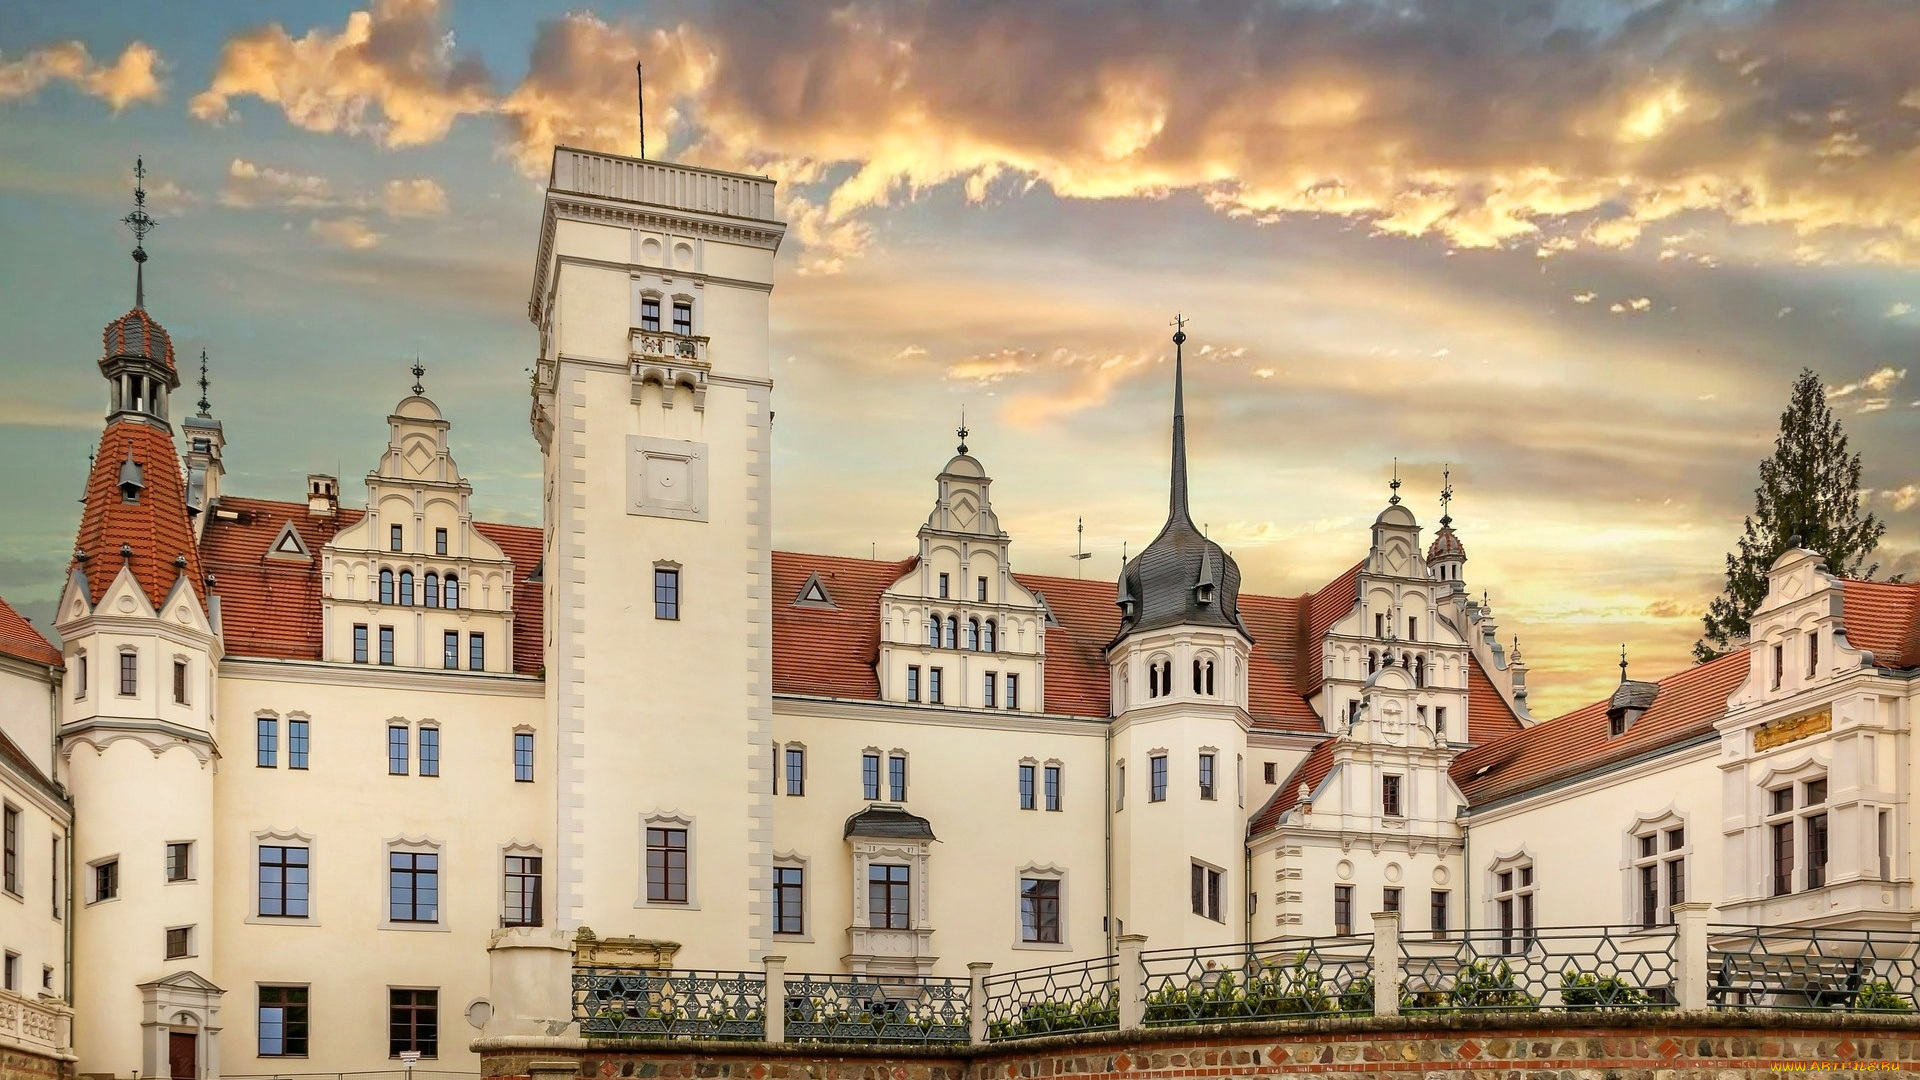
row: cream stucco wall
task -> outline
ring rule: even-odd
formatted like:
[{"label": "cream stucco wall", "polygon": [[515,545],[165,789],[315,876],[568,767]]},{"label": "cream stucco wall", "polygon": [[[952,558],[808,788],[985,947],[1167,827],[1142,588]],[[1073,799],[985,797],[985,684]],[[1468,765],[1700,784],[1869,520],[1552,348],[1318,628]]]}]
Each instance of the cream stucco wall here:
[{"label": "cream stucco wall", "polygon": [[[66,923],[68,903],[65,896],[72,815],[70,806],[50,785],[55,694],[61,689],[58,669],[0,656],[0,716],[8,737],[35,762],[47,762],[39,774],[0,758],[0,796],[6,808],[17,812],[16,879],[13,888],[0,888],[0,948],[17,956],[15,990],[30,999],[42,994],[64,997],[68,989]],[[51,968],[51,981],[42,976]]]}]

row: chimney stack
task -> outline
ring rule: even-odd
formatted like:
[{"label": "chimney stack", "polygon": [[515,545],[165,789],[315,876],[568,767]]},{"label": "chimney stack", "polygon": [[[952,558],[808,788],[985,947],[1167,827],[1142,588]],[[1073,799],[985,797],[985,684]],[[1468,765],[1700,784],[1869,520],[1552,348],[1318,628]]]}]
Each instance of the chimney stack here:
[{"label": "chimney stack", "polygon": [[338,508],[338,480],[334,476],[322,474],[309,474],[308,479],[308,511],[311,517],[334,517]]}]

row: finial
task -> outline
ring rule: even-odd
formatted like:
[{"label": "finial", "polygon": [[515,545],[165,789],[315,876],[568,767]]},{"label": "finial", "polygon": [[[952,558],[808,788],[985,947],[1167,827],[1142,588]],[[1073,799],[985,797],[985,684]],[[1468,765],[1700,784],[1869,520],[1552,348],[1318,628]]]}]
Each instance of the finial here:
[{"label": "finial", "polygon": [[961,411],[960,426],[955,430],[959,440],[958,449],[959,454],[964,455],[968,453],[966,441],[970,433],[965,420],[965,408],[963,404]]},{"label": "finial", "polygon": [[1440,499],[1442,511],[1440,523],[1443,528],[1451,525],[1450,504],[1453,492],[1450,482],[1450,462],[1443,467],[1443,487],[1440,493]]},{"label": "finial", "polygon": [[148,257],[144,250],[144,237],[158,225],[147,212],[145,206],[144,176],[146,172],[142,158],[137,158],[134,172],[136,177],[135,208],[121,221],[133,231],[136,238],[136,246],[132,253],[132,257],[136,264],[136,309],[144,309],[144,288],[143,269]]},{"label": "finial", "polygon": [[1619,666],[1621,670],[1621,684],[1627,682],[1628,665],[1627,650],[1624,642],[1621,646],[1621,658],[1619,662]]},{"label": "finial", "polygon": [[1176,344],[1176,369],[1172,445],[1172,474],[1170,488],[1170,521],[1176,518],[1189,520],[1187,482],[1183,387],[1183,345],[1187,337],[1184,332],[1185,317],[1177,313],[1172,323],[1177,329],[1171,340]]},{"label": "finial", "polygon": [[411,392],[416,396],[422,395],[424,389],[421,380],[426,370],[416,355],[416,359],[410,370],[415,379]]},{"label": "finial", "polygon": [[202,418],[210,418],[210,402],[208,398],[209,383],[208,372],[208,359],[206,350],[202,348],[200,355],[200,372],[198,382],[200,397],[197,403],[198,409],[197,415]]},{"label": "finial", "polygon": [[1401,501],[1398,491],[1402,483],[1398,475],[1397,456],[1393,460],[1393,476],[1389,485],[1392,492],[1389,501],[1390,505],[1398,505]]},{"label": "finial", "polygon": [[1184,331],[1185,320],[1183,314],[1176,314],[1175,319],[1170,323],[1176,327],[1176,332],[1172,339],[1176,346],[1183,345],[1186,338]]}]

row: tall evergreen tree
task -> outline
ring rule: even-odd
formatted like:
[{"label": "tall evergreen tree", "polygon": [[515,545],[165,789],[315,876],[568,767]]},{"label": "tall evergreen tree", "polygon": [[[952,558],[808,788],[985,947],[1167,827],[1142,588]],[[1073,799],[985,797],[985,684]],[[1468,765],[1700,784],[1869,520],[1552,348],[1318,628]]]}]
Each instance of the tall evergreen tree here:
[{"label": "tall evergreen tree", "polygon": [[1696,660],[1704,662],[1743,646],[1749,636],[1751,615],[1767,595],[1769,568],[1795,536],[1802,547],[1820,553],[1830,571],[1851,577],[1871,577],[1879,566],[1865,564],[1886,529],[1872,513],[1861,514],[1861,456],[1848,453],[1848,440],[1828,403],[1825,388],[1813,370],[1803,369],[1793,388],[1772,456],[1761,463],[1754,513],[1747,517],[1737,550],[1727,555],[1725,591],[1711,603],[1703,619],[1704,635],[1694,646]]}]

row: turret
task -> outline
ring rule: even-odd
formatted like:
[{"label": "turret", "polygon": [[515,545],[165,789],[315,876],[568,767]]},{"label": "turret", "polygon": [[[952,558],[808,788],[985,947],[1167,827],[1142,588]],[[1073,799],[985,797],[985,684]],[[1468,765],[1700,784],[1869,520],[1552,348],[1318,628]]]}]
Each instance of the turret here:
[{"label": "turret", "polygon": [[210,510],[218,499],[224,471],[224,435],[221,423],[210,415],[208,368],[207,352],[203,349],[200,356],[199,397],[196,413],[182,420],[182,432],[187,442],[187,506],[192,517],[196,539],[203,534]]}]

